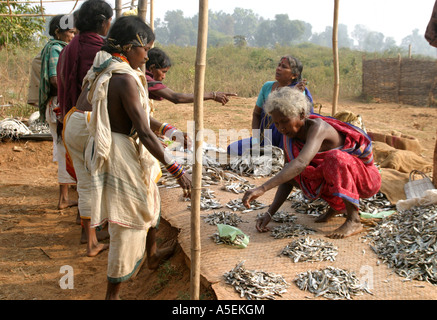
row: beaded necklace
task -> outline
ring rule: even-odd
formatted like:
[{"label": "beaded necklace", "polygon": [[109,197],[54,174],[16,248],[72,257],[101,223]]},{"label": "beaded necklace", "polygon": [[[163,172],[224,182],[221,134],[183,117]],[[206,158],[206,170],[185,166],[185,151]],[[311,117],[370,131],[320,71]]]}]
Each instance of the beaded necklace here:
[{"label": "beaded necklace", "polygon": [[121,62],[125,62],[129,64],[129,62],[127,58],[123,54],[119,53],[113,53],[112,55],[117,61]]}]

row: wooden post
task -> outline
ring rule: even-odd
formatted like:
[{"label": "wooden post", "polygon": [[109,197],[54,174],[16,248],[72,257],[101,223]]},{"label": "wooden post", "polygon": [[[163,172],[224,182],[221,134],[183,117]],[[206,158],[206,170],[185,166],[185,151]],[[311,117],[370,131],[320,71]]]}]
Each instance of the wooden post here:
[{"label": "wooden post", "polygon": [[149,0],[150,2],[150,26],[153,32],[154,30],[154,0]]},{"label": "wooden post", "polygon": [[339,4],[339,0],[334,0],[334,12],[333,31],[332,40],[333,54],[334,76],[334,88],[333,92],[332,113],[333,117],[337,111],[338,98],[339,94],[339,85],[340,81],[339,76],[339,69],[338,46],[338,18]]},{"label": "wooden post", "polygon": [[116,0],[115,7],[116,15],[116,19],[120,18],[122,14],[122,0]]},{"label": "wooden post", "polygon": [[433,160],[433,183],[436,189],[437,189],[437,130],[436,132],[436,142],[434,151]]},{"label": "wooden post", "polygon": [[[146,22],[147,8],[147,0],[139,0],[138,3],[138,10],[137,15],[145,22]],[[146,71],[146,69],[145,64],[140,67],[140,68],[144,74]]]},{"label": "wooden post", "polygon": [[200,204],[202,173],[202,157],[203,135],[203,111],[204,83],[206,63],[207,38],[208,32],[208,0],[199,0],[199,17],[197,47],[195,69],[194,108],[195,130],[194,166],[193,167],[191,201],[191,265],[190,288],[190,294],[191,300],[199,300],[200,282],[200,256],[201,252],[200,233]]},{"label": "wooden post", "polygon": [[144,22],[146,22],[147,10],[147,0],[139,0],[138,3],[138,16],[140,16]]}]

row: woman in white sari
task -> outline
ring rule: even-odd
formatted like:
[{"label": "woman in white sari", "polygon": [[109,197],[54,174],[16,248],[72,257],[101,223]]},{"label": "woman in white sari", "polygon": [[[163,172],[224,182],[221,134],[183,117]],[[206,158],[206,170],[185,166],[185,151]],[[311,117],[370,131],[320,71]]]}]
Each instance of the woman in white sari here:
[{"label": "woman in white sari", "polygon": [[157,261],[162,260],[172,253],[173,247],[157,251],[156,244],[148,235],[148,230],[158,225],[160,213],[160,198],[156,182],[162,174],[157,160],[163,163],[169,172],[176,177],[186,196],[190,196],[191,184],[191,176],[166,153],[153,131],[158,129],[155,122],[150,120],[146,78],[139,68],[147,62],[147,52],[153,44],[155,38],[153,32],[138,16],[127,16],[117,19],[108,34],[107,43],[96,56],[94,63],[84,80],[84,86],[82,95],[86,94],[92,109],[79,99],[77,109],[85,111],[92,111],[87,122],[90,138],[85,158],[91,173],[91,194],[92,200],[91,227],[98,227],[107,222],[110,235],[107,278],[108,280],[107,299],[119,299],[120,284],[133,276],[141,265],[147,251],[147,258]]}]

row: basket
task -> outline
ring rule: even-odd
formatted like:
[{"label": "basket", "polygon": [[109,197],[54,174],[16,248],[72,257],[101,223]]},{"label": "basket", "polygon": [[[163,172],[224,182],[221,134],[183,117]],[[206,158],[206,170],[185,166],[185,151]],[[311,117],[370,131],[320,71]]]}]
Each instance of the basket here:
[{"label": "basket", "polygon": [[[408,182],[404,185],[404,189],[405,193],[407,199],[418,198],[422,198],[426,190],[435,189],[435,188],[431,180],[427,175],[422,172],[417,170],[414,170],[410,172],[409,178],[409,182]],[[422,179],[415,180],[415,175],[421,175]]]}]

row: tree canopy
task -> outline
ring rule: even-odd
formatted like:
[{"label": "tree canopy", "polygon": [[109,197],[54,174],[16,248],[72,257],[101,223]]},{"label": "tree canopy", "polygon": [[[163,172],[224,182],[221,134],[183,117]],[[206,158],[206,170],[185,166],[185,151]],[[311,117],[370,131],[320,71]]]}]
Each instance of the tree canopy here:
[{"label": "tree canopy", "polygon": [[[36,39],[33,37],[37,34],[41,34],[45,27],[44,19],[39,17],[1,16],[0,19],[0,49],[7,44],[20,44],[21,46],[25,46],[29,44],[34,43]],[[21,3],[16,0],[10,0],[9,4],[13,14],[36,14],[41,13],[41,6],[31,6],[26,3]],[[11,13],[8,5],[4,3],[0,3],[0,13]]]},{"label": "tree canopy", "polygon": [[[286,46],[299,44],[307,42],[328,47],[332,47],[332,26],[327,26],[323,32],[312,32],[312,24],[299,20],[290,20],[288,14],[277,14],[274,19],[265,19],[254,13],[252,9],[235,8],[231,15],[222,11],[217,12],[209,11],[209,27],[208,46],[218,46],[232,44],[239,46],[262,47],[272,48],[277,45]],[[430,47],[422,35],[418,34],[418,30],[412,30],[412,35],[407,35],[398,46],[392,37],[386,37],[381,32],[370,30],[365,25],[356,25],[350,34],[347,25],[339,24],[338,31],[338,44],[340,48],[347,48],[370,52],[407,52],[410,44],[414,54],[436,56],[436,50]],[[167,11],[163,21],[158,18],[155,22],[156,39],[164,45],[174,44],[180,46],[195,46],[197,41],[197,26],[198,16],[190,17],[185,17],[180,9],[175,11]]]}]

